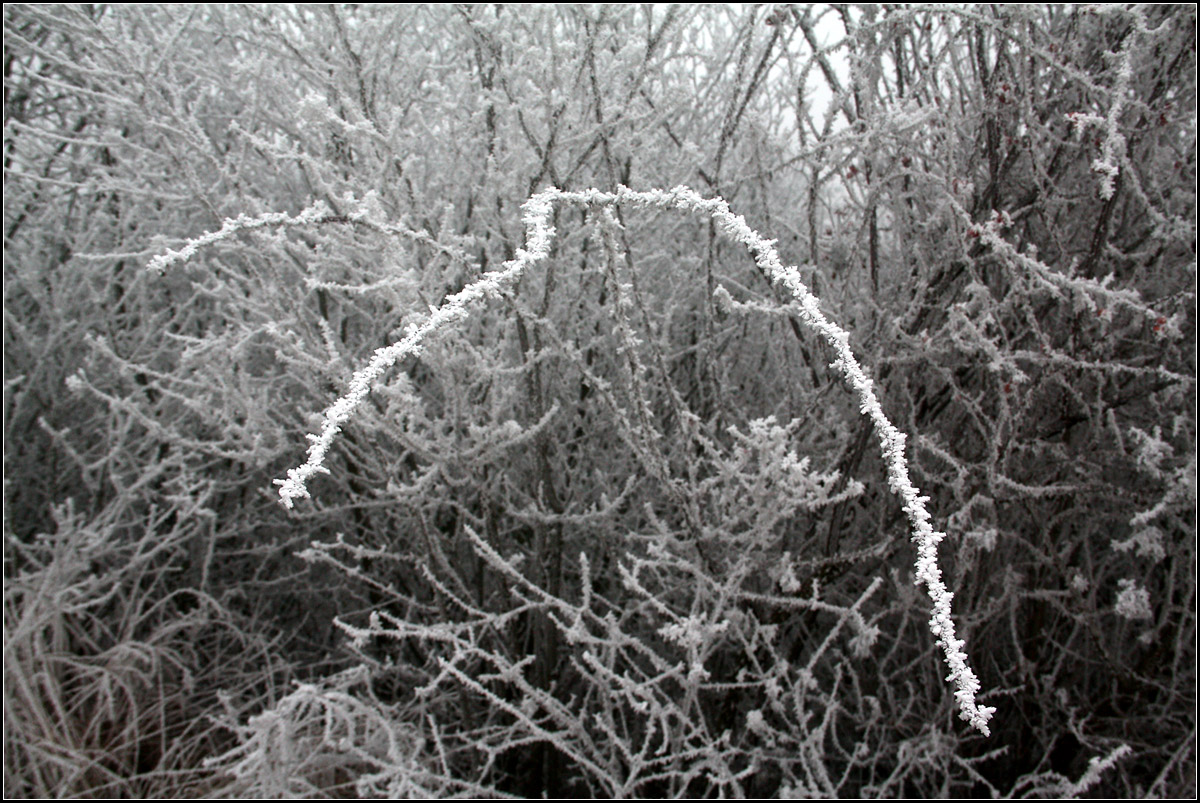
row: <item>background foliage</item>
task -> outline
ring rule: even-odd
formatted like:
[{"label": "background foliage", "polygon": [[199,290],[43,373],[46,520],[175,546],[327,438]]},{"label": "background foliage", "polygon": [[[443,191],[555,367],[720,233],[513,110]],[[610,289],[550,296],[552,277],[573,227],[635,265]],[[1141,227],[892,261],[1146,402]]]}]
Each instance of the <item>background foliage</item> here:
[{"label": "background foliage", "polygon": [[[8,796],[522,795],[1185,796],[1195,795],[1195,7],[407,6],[7,6],[4,11],[4,780]],[[745,252],[707,221],[664,210],[559,207],[552,257],[501,302],[491,302],[387,374],[339,437],[309,500],[285,511],[270,482],[303,460],[305,440],[356,369],[444,300],[524,247],[520,204],[548,184],[567,190],[687,186],[724,199],[796,265],[873,377],[888,416],[908,435],[912,477],[948,536],[939,553],[960,629],[996,716],[986,739],[960,723],[912,573],[913,547],[866,423],[819,341]],[[225,238],[160,276],[145,269],[150,258],[241,215],[302,211],[320,200],[331,210],[322,224],[264,227]]]}]

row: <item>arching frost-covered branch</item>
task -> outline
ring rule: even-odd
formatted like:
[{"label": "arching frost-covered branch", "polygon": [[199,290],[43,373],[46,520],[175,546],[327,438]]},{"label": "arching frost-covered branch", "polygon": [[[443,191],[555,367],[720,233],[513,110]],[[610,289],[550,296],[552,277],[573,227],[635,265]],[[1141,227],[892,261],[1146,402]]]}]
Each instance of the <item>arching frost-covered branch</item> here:
[{"label": "arching frost-covered branch", "polygon": [[[951,594],[942,581],[936,553],[944,534],[934,530],[924,497],[910,480],[904,450],[906,437],[885,416],[870,380],[853,355],[847,332],[824,316],[817,299],[806,287],[796,266],[784,266],[772,241],[760,236],[720,198],[706,199],[687,187],[639,192],[622,186],[613,194],[593,189],[569,193],[550,187],[530,197],[523,206],[528,243],[513,258],[449,298],[422,323],[411,325],[404,339],[376,351],[368,364],[357,372],[349,383],[349,391],[326,410],[319,434],[311,434],[307,461],[277,481],[282,504],[291,509],[296,499],[310,496],[306,483],[316,473],[329,473],[322,464],[337,434],[369,392],[373,383],[399,359],[419,352],[427,337],[468,317],[473,304],[515,285],[525,270],[548,255],[555,232],[549,220],[556,202],[583,205],[625,204],[675,209],[706,214],[716,223],[725,236],[746,246],[760,268],[776,282],[785,286],[797,300],[799,318],[825,340],[836,354],[832,366],[842,373],[859,398],[861,412],[871,419],[887,470],[889,487],[901,499],[917,549],[916,580],[925,586],[932,600],[931,630],[943,650],[950,671],[947,680],[955,684],[960,716],[983,734],[989,735],[988,722],[996,709],[976,704],[979,681],[967,664],[963,641],[957,637],[951,615]],[[253,220],[228,221],[223,229],[188,243],[183,250],[155,258],[150,265],[160,271],[174,262],[187,259],[198,247],[227,237],[239,229],[325,222],[329,219],[324,209],[295,217],[270,216]]]}]

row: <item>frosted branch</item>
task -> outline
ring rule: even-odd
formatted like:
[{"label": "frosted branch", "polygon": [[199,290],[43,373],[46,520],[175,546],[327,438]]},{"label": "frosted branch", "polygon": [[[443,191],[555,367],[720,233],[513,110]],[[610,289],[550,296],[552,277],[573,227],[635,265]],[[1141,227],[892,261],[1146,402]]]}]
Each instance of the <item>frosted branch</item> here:
[{"label": "frosted branch", "polygon": [[[353,375],[348,392],[326,410],[319,434],[309,434],[308,461],[276,480],[282,503],[290,509],[298,498],[310,496],[306,483],[317,473],[329,473],[322,463],[341,428],[366,397],[373,383],[399,359],[418,353],[426,338],[470,316],[470,307],[488,296],[496,296],[516,283],[527,268],[547,257],[555,231],[549,221],[555,202],[606,206],[621,203],[644,207],[672,208],[709,215],[726,238],[745,245],[761,269],[775,282],[786,286],[798,303],[797,316],[828,343],[836,355],[831,367],[842,373],[858,397],[861,412],[872,421],[887,471],[889,488],[901,499],[917,547],[916,580],[927,589],[932,601],[932,615],[929,624],[951,670],[946,680],[955,684],[960,717],[985,735],[991,734],[987,724],[996,709],[975,704],[980,682],[967,664],[964,640],[958,639],[951,615],[951,594],[942,581],[937,559],[937,545],[945,535],[933,529],[925,498],[911,482],[904,450],[906,436],[887,419],[868,377],[850,349],[848,332],[825,317],[816,298],[803,282],[797,266],[784,266],[772,241],[759,236],[721,197],[706,199],[687,187],[637,192],[621,185],[614,194],[592,189],[569,193],[550,187],[530,197],[523,205],[527,247],[517,250],[515,257],[450,297],[421,323],[411,325],[404,339],[376,351],[368,364]],[[149,266],[159,270],[191,256],[199,247],[219,241],[242,229],[317,221],[329,212],[314,207],[295,219],[284,215],[265,215],[255,219],[230,220],[218,231],[188,242],[183,249],[154,258]]]},{"label": "frosted branch", "polygon": [[225,220],[223,226],[217,230],[188,241],[178,250],[169,250],[152,258],[147,265],[148,269],[161,274],[174,264],[185,262],[202,248],[215,244],[230,237],[238,232],[276,226],[293,226],[328,222],[333,217],[330,207],[319,201],[295,216],[290,216],[286,213],[269,213],[253,218],[243,215]]}]

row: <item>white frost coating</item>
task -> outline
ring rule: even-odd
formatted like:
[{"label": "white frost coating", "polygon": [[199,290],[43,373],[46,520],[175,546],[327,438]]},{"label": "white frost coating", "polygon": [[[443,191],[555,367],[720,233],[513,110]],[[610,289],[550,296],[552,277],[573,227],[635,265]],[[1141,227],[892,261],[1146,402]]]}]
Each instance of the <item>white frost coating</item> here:
[{"label": "white frost coating", "polygon": [[160,274],[164,273],[167,268],[178,262],[185,262],[190,258],[202,247],[214,244],[240,231],[276,226],[302,225],[323,222],[331,216],[331,211],[323,202],[319,201],[293,218],[286,213],[268,213],[253,219],[243,214],[236,218],[227,218],[219,230],[207,233],[198,238],[187,241],[179,251],[170,250],[151,259],[146,268]]},{"label": "white frost coating", "polygon": [[1131,621],[1153,619],[1153,611],[1151,606],[1149,593],[1146,589],[1139,587],[1135,579],[1121,579],[1118,583],[1120,588],[1114,608],[1116,613],[1120,616]]},{"label": "white frost coating", "polygon": [[[706,213],[729,239],[744,244],[765,274],[787,287],[800,305],[796,312],[806,325],[821,335],[837,355],[831,366],[842,373],[859,398],[861,412],[871,418],[881,449],[891,490],[901,498],[917,546],[916,581],[925,586],[933,602],[930,629],[945,654],[961,717],[986,736],[995,707],[978,706],[975,697],[981,686],[963,651],[965,642],[957,638],[951,615],[951,594],[942,581],[937,559],[937,545],[945,535],[933,529],[925,498],[911,482],[904,452],[905,436],[887,419],[873,390],[873,384],[855,358],[849,344],[849,334],[822,314],[818,300],[806,287],[796,266],[783,266],[773,241],[760,236],[720,198],[706,199],[687,187],[637,192],[621,185],[614,194],[593,189],[569,193],[550,187],[530,197],[523,206],[527,248],[517,250],[515,257],[448,299],[421,324],[411,326],[405,338],[376,352],[368,364],[353,375],[348,393],[326,410],[319,435],[309,435],[308,461],[274,483],[280,486],[281,503],[291,509],[295,499],[310,496],[306,483],[315,474],[329,472],[322,464],[336,435],[368,393],[373,382],[401,357],[417,353],[426,337],[469,316],[468,306],[515,284],[526,268],[547,257],[555,231],[549,221],[555,202],[589,205],[631,204]],[[151,267],[159,270],[191,256],[199,246],[215,242],[244,227],[314,222],[320,215],[266,216],[253,220],[227,221],[221,230],[191,241],[179,252],[170,252],[151,261]]]},{"label": "white frost coating", "polygon": [[1133,752],[1129,745],[1121,744],[1106,756],[1102,758],[1098,756],[1091,758],[1087,769],[1077,782],[1069,785],[1063,790],[1063,796],[1067,798],[1076,798],[1081,795],[1099,782],[1101,774],[1112,767],[1120,760]]},{"label": "white frost coating", "polygon": [[891,490],[901,497],[917,545],[916,580],[925,585],[933,603],[930,628],[944,652],[950,671],[947,680],[956,684],[960,716],[985,735],[991,735],[987,724],[996,710],[992,707],[977,706],[975,696],[981,686],[962,649],[966,642],[956,638],[950,604],[952,596],[942,581],[937,561],[937,545],[945,534],[933,530],[926,502],[909,478],[904,451],[905,436],[887,419],[872,388],[872,380],[866,376],[850,349],[848,333],[827,319],[821,311],[818,300],[806,287],[796,266],[783,266],[772,240],[764,239],[749,227],[744,218],[731,212],[722,198],[704,199],[686,187],[640,193],[621,187],[616,194],[619,201],[707,212],[729,238],[746,245],[757,263],[773,280],[786,286],[800,304],[799,317],[825,339],[837,355],[831,367],[841,371],[859,397],[861,411],[872,419],[887,470]]},{"label": "white frost coating", "polygon": [[1145,17],[1137,7],[1125,10],[1134,20],[1135,35],[1127,37],[1123,50],[1113,56],[1117,61],[1115,82],[1111,92],[1112,101],[1105,117],[1084,113],[1071,113],[1066,115],[1073,128],[1076,138],[1080,137],[1085,126],[1091,124],[1103,127],[1105,135],[1103,141],[1098,143],[1102,154],[1092,162],[1091,169],[1099,179],[1099,198],[1110,201],[1116,192],[1116,180],[1120,173],[1120,164],[1127,163],[1126,148],[1126,139],[1119,129],[1121,116],[1130,98],[1130,83],[1133,73],[1132,57],[1135,37],[1153,36],[1157,31],[1148,30]]},{"label": "white frost coating", "polygon": [[551,199],[560,193],[556,190],[548,190],[532,197],[524,204],[528,249],[518,249],[514,259],[504,263],[500,270],[486,273],[477,281],[450,297],[422,324],[411,326],[405,338],[387,347],[377,349],[367,366],[355,373],[349,384],[349,391],[326,411],[319,435],[309,435],[308,460],[299,467],[288,471],[287,479],[274,480],[279,487],[282,504],[291,509],[295,499],[310,496],[305,483],[316,473],[329,473],[322,463],[341,426],[366,397],[374,381],[400,358],[418,352],[422,341],[435,331],[467,318],[469,305],[489,295],[497,295],[505,288],[514,284],[526,268],[547,255],[554,232],[548,221],[552,210]]}]

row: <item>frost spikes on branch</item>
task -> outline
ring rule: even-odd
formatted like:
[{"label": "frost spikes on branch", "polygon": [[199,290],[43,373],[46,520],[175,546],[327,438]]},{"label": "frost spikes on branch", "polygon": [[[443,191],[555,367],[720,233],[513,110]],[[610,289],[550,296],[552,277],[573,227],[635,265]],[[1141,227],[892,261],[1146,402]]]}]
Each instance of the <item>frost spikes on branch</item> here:
[{"label": "frost spikes on branch", "polygon": [[[373,382],[401,357],[418,353],[423,341],[430,335],[468,317],[470,305],[514,285],[526,269],[547,256],[555,232],[549,221],[555,201],[585,205],[631,204],[706,213],[727,238],[746,245],[756,262],[774,281],[785,285],[799,303],[799,317],[826,340],[836,355],[832,365],[843,374],[859,398],[861,413],[870,417],[879,441],[891,490],[901,498],[917,546],[916,579],[925,586],[932,600],[931,630],[943,650],[950,672],[946,680],[955,684],[960,717],[985,735],[991,735],[987,724],[996,709],[975,704],[980,683],[967,663],[963,640],[957,639],[950,606],[952,596],[942,581],[935,551],[944,534],[933,530],[926,502],[909,478],[904,450],[905,436],[886,418],[869,379],[851,352],[848,333],[823,315],[818,300],[803,282],[796,266],[783,266],[773,241],[761,237],[719,197],[706,199],[685,186],[638,192],[621,185],[614,194],[593,189],[569,193],[550,187],[530,197],[523,206],[528,248],[518,249],[514,258],[449,298],[422,323],[411,325],[404,339],[376,351],[368,364],[353,375],[348,392],[326,411],[319,435],[309,435],[308,461],[274,483],[280,486],[281,502],[290,509],[297,498],[310,497],[306,482],[316,473],[329,473],[322,463],[336,435],[368,393]],[[285,214],[227,221],[221,230],[188,242],[182,250],[155,257],[150,266],[158,271],[190,257],[200,246],[214,243],[243,228],[325,222],[329,212],[313,208],[292,219]]]}]

